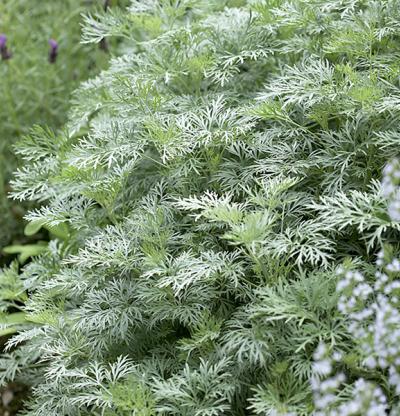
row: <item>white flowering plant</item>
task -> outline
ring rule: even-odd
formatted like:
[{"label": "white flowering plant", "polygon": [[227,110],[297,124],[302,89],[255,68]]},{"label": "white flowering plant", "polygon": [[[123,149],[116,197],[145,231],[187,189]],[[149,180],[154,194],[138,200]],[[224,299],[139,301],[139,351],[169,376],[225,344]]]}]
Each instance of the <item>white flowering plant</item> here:
[{"label": "white flowering plant", "polygon": [[[397,415],[400,409],[398,398],[400,391],[400,263],[392,246],[387,246],[378,252],[375,273],[369,278],[354,268],[354,263],[338,268],[338,273],[341,277],[337,285],[337,291],[340,295],[338,309],[346,318],[348,329],[354,339],[354,345],[351,351],[339,351],[321,344],[315,353],[314,374],[312,378],[317,415],[342,416],[358,415],[377,416],[386,414]],[[393,221],[399,221],[398,202],[400,187],[400,165],[397,158],[385,166],[382,184],[382,194],[389,199],[388,212]],[[346,375],[350,368],[350,375]]]}]

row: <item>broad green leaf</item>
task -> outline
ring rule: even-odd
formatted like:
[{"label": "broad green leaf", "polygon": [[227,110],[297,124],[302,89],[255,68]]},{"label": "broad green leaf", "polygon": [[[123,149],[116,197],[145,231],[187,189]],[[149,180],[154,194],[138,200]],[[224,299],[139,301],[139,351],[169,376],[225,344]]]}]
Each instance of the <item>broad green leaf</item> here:
[{"label": "broad green leaf", "polygon": [[8,246],[3,248],[4,253],[9,254],[19,254],[18,258],[21,263],[24,263],[31,257],[39,255],[43,253],[47,250],[48,243],[40,241],[36,244],[18,245],[14,245]]},{"label": "broad green leaf", "polygon": [[25,226],[24,233],[27,236],[31,236],[37,233],[42,227],[44,223],[44,221],[42,220],[39,220],[30,222]]}]

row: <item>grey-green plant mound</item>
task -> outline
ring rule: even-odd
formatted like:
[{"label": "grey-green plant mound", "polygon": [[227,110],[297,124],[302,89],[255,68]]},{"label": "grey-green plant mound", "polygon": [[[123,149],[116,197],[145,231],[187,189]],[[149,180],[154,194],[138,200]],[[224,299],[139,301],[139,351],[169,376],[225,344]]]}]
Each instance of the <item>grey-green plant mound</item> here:
[{"label": "grey-green plant mound", "polygon": [[[33,227],[47,226],[63,228],[59,239],[52,242],[48,250],[27,266],[20,277],[29,297],[25,309],[30,323],[9,341],[10,352],[1,358],[2,380],[19,379],[32,386],[32,397],[23,414],[32,416],[125,415],[169,415],[192,416],[240,415],[309,415],[321,408],[321,400],[312,395],[313,352],[320,346],[341,351],[341,368],[349,383],[322,411],[333,416],[345,399],[362,391],[363,382],[351,383],[362,376],[387,394],[386,412],[398,408],[397,392],[384,367],[366,368],[357,337],[348,327],[348,317],[340,308],[337,267],[344,262],[373,279],[376,256],[383,244],[391,244],[397,254],[400,223],[388,215],[388,203],[379,186],[384,164],[399,153],[400,2],[347,0],[267,1],[133,0],[128,10],[86,17],[83,42],[98,42],[111,36],[123,37],[123,55],[112,60],[109,69],[82,85],[74,100],[65,133],[55,134],[40,128],[18,145],[18,151],[26,161],[13,184],[16,199],[45,202],[43,207],[26,215]],[[318,361],[326,352],[319,348]]]}]

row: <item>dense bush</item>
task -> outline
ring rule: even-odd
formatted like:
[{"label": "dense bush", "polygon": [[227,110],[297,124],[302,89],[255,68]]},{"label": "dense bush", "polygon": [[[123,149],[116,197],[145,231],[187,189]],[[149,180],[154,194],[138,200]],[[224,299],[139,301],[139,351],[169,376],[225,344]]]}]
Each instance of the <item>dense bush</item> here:
[{"label": "dense bush", "polygon": [[[39,128],[16,148],[26,162],[13,181],[13,198],[46,203],[26,216],[34,230],[44,224],[58,229],[59,239],[52,242],[47,251],[26,267],[20,278],[29,296],[25,309],[31,323],[9,341],[9,352],[1,359],[2,380],[20,380],[34,388],[25,415],[290,415],[327,414],[372,415],[398,411],[399,346],[374,342],[374,327],[383,331],[383,339],[398,328],[397,283],[385,292],[385,281],[398,282],[396,271],[381,280],[393,257],[398,255],[399,226],[394,186],[385,180],[385,192],[381,192],[381,173],[386,162],[399,154],[399,74],[400,1],[346,0],[269,1],[133,0],[128,10],[86,17],[83,41],[96,43],[111,36],[123,38],[123,56],[113,59],[108,70],[82,85],[76,96],[65,132],[55,134]],[[380,311],[382,290],[391,307]],[[381,315],[394,313],[387,321]]]},{"label": "dense bush", "polygon": [[[0,124],[0,199],[1,215],[0,244],[1,248],[13,239],[21,236],[23,208],[18,204],[9,202],[6,197],[10,189],[8,185],[12,172],[16,167],[16,161],[12,147],[21,136],[27,134],[33,124],[47,125],[52,128],[59,128],[66,120],[70,94],[81,82],[99,71],[99,67],[104,66],[109,57],[96,47],[80,45],[80,13],[97,9],[100,4],[97,0],[32,1],[28,0],[1,0],[0,5],[0,31],[4,44],[3,59],[0,60],[0,93],[1,101]],[[58,42],[58,56],[55,62],[49,62],[49,47],[48,42],[51,38]]]}]

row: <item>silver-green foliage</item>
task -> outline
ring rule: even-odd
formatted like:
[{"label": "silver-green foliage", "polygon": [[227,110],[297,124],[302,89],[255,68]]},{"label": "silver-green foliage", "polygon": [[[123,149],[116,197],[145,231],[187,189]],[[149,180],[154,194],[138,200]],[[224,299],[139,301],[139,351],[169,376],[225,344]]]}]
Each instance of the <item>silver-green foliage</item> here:
[{"label": "silver-green foliage", "polygon": [[[350,255],[367,269],[383,242],[397,243],[400,225],[387,215],[387,203],[377,186],[384,163],[398,153],[400,1],[323,0],[250,0],[246,1],[156,0],[132,2],[128,10],[86,17],[83,42],[97,42],[110,36],[122,36],[124,54],[111,60],[109,69],[82,85],[75,97],[66,131],[55,135],[39,129],[17,147],[26,161],[13,183],[15,199],[46,202],[43,208],[29,213],[27,219],[51,226],[67,225],[69,238],[27,266],[20,277],[31,294],[25,308],[32,325],[10,340],[10,351],[0,361],[2,380],[20,379],[33,385],[33,395],[24,414],[32,416],[87,415],[308,415],[314,410],[310,384],[313,352],[321,342],[341,350],[347,357],[349,375],[359,372],[353,353],[354,342],[338,306],[336,266]],[[375,373],[369,376],[384,384],[385,374]]]}]

